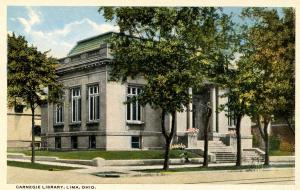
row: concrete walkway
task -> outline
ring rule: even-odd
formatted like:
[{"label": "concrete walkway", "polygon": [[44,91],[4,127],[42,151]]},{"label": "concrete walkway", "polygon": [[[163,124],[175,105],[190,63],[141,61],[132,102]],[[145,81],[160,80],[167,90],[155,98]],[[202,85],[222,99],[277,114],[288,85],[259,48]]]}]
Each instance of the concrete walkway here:
[{"label": "concrete walkway", "polygon": [[[59,171],[53,171],[37,170],[14,167],[7,166],[7,182],[10,183],[50,183],[58,184],[62,183],[64,184],[68,183],[75,184],[89,184],[93,183],[98,184],[116,183],[143,184],[143,183],[150,184],[158,184],[171,183],[178,184],[189,183],[187,184],[209,183],[220,184],[218,183],[233,184],[261,184],[259,183],[268,184],[294,184],[294,168],[275,168],[261,169],[222,171],[204,171],[182,172],[162,174],[153,173],[149,174],[131,170],[154,169],[159,169],[163,167],[161,165],[145,166],[109,166],[97,167],[74,164],[59,163],[55,162],[38,161],[35,163],[75,167],[83,168],[82,169]],[[99,177],[91,174],[99,172],[121,172],[120,178],[109,178]],[[170,165],[170,168],[191,167],[199,167],[199,164],[192,164],[188,165]],[[227,163],[225,164],[209,164],[209,166],[234,166],[234,163]],[[294,162],[272,162],[273,165],[282,164],[291,164]],[[29,162],[29,160],[9,159],[9,160]]]}]

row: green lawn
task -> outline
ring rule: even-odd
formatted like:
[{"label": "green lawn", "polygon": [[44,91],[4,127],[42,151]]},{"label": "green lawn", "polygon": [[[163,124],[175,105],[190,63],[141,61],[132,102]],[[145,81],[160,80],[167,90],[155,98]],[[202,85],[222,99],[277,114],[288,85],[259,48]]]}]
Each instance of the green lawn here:
[{"label": "green lawn", "polygon": [[270,151],[270,156],[294,156],[294,152],[290,152],[286,151],[277,150],[275,151]]},{"label": "green lawn", "polygon": [[29,162],[25,162],[11,161],[7,161],[7,165],[9,166],[25,168],[35,169],[44,170],[57,171],[64,170],[81,169],[76,167],[59,166],[50,165],[42,164],[35,163],[33,164]]},{"label": "green lawn", "polygon": [[162,169],[153,169],[137,170],[133,170],[136,171],[148,173],[161,173],[168,172],[166,173],[180,172],[199,171],[208,171],[213,170],[211,171],[222,170],[251,170],[255,169],[272,168],[286,168],[295,167],[295,164],[287,164],[283,165],[272,165],[268,166],[260,165],[256,165],[238,166],[240,167],[234,166],[220,166],[202,167],[190,167],[176,168],[172,168],[166,171]]},{"label": "green lawn", "polygon": [[[58,157],[62,159],[77,159],[90,160],[97,157],[100,157],[107,160],[120,160],[141,159],[163,159],[164,157],[164,151],[162,150],[146,150],[142,151],[63,151],[65,152],[59,151],[36,151],[36,156],[53,156]],[[182,150],[171,150],[170,153],[170,158],[181,158],[180,154],[182,154]],[[199,155],[192,153],[188,152],[188,157],[191,158],[200,157]],[[24,153],[24,154],[29,156],[31,155],[31,151],[27,150],[25,151],[16,151],[19,153]]]}]

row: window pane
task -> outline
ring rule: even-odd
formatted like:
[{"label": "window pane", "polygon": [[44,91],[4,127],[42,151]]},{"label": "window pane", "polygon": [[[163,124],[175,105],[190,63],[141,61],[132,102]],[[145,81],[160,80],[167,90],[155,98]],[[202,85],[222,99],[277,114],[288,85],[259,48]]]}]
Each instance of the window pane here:
[{"label": "window pane", "polygon": [[78,102],[78,121],[81,121],[81,100],[79,97]]},{"label": "window pane", "polygon": [[73,149],[77,149],[78,146],[76,145],[78,145],[77,140],[77,136],[72,136],[71,139],[71,144]]},{"label": "window pane", "polygon": [[89,87],[89,94],[90,94],[94,93],[92,92],[93,88],[91,87]]},{"label": "window pane", "polygon": [[131,104],[129,103],[127,103],[127,120],[128,120],[132,119],[130,117],[131,113],[130,106],[131,108]]},{"label": "window pane", "polygon": [[132,120],[137,120],[137,118],[136,111],[137,113],[136,103],[132,103]]},{"label": "window pane", "polygon": [[93,120],[94,119],[93,115],[94,117],[94,97],[90,97],[90,120]]},{"label": "window pane", "polygon": [[141,118],[141,107],[137,101],[138,109],[138,119],[140,122]]},{"label": "window pane", "polygon": [[90,136],[89,139],[89,147],[92,148],[96,148],[96,136]]},{"label": "window pane", "polygon": [[61,122],[61,111],[60,107],[58,107],[57,114],[57,122]]},{"label": "window pane", "polygon": [[98,96],[97,95],[95,101],[96,99],[95,109],[95,115],[96,119],[99,119],[100,117],[100,97]]},{"label": "window pane", "polygon": [[59,137],[55,137],[55,148],[56,148],[60,149],[61,147],[61,138]]},{"label": "window pane", "polygon": [[132,88],[132,94],[136,94],[136,88]]},{"label": "window pane", "polygon": [[131,88],[129,86],[127,89],[127,93],[130,94],[131,94]]},{"label": "window pane", "polygon": [[72,103],[73,101],[72,106],[72,121],[75,121],[75,99],[73,99]]},{"label": "window pane", "polygon": [[134,148],[140,148],[140,137],[134,136],[132,137],[131,138],[131,147]]}]

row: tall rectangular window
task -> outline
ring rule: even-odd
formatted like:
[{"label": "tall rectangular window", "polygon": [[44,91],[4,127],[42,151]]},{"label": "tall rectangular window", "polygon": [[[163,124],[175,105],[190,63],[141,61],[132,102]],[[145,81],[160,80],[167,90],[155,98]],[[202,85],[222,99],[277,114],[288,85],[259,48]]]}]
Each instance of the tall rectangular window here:
[{"label": "tall rectangular window", "polygon": [[64,116],[63,111],[63,105],[56,105],[55,112],[55,123],[63,123],[64,122],[63,117]]},{"label": "tall rectangular window", "polygon": [[[134,101],[136,102],[127,103],[127,121],[141,121],[141,107],[138,101]],[[137,87],[128,87],[127,92],[127,101],[141,93],[141,89]]]},{"label": "tall rectangular window", "polygon": [[100,103],[99,90],[99,86],[97,85],[92,85],[94,86],[89,86],[88,90],[89,104],[89,121],[94,121],[99,120],[100,116]]},{"label": "tall rectangular window", "polygon": [[72,110],[71,113],[72,111],[72,122],[80,122],[81,120],[81,95],[80,88],[73,88],[71,91]]},{"label": "tall rectangular window", "polygon": [[[228,107],[227,106],[228,110],[228,125],[232,127],[235,127],[236,125],[236,120],[237,122],[235,115],[234,110],[232,110]],[[231,100],[229,97],[228,99],[229,103]]]}]

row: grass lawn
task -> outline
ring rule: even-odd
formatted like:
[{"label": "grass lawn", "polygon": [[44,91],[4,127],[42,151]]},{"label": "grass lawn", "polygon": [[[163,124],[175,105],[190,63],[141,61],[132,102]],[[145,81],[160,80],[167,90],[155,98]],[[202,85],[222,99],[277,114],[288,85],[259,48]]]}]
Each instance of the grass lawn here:
[{"label": "grass lawn", "polygon": [[270,151],[270,156],[294,156],[295,153],[293,152],[284,151],[278,150],[271,151],[273,150]]},{"label": "grass lawn", "polygon": [[167,173],[180,172],[199,171],[207,171],[226,170],[250,170],[254,169],[273,168],[280,168],[295,167],[295,164],[286,164],[284,165],[273,165],[269,166],[259,165],[251,165],[235,167],[237,166],[220,166],[202,167],[190,167],[176,168],[172,168],[166,171],[162,169],[153,169],[137,170],[133,170],[136,171],[148,173]]},{"label": "grass lawn", "polygon": [[9,166],[25,168],[36,169],[42,170],[57,171],[64,170],[81,169],[76,167],[59,166],[50,165],[35,163],[33,164],[29,162],[25,162],[11,161],[7,161],[7,165]]},{"label": "grass lawn", "polygon": [[[100,157],[107,160],[120,160],[141,159],[163,159],[164,157],[164,150],[144,150],[142,151],[63,151],[36,151],[36,156],[53,156],[58,157],[62,159],[77,159],[90,160],[97,157]],[[182,154],[182,150],[171,150],[170,153],[170,158],[181,158],[180,154]],[[27,150],[23,151],[13,151],[16,153],[24,153],[24,154],[29,156],[31,155],[31,151]],[[193,158],[200,157],[199,155],[189,152],[188,151],[188,156],[189,158]]]}]

